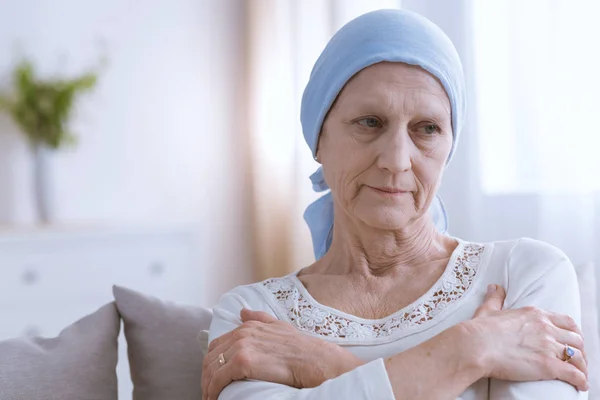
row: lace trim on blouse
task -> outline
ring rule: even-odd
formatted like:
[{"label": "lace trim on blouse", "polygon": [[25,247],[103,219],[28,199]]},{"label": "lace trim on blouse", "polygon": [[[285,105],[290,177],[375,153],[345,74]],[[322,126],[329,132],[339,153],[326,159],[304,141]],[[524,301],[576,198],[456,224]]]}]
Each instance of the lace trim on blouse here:
[{"label": "lace trim on blouse", "polygon": [[426,295],[402,310],[382,320],[375,320],[371,323],[362,319],[358,320],[317,303],[314,299],[305,297],[296,284],[297,278],[291,275],[286,277],[269,279],[262,283],[284,310],[290,321],[300,330],[320,336],[350,339],[372,339],[388,337],[394,333],[422,324],[433,319],[462,297],[472,284],[477,273],[485,246],[471,243],[466,243],[459,256],[455,258],[453,266],[448,268],[441,277]]}]

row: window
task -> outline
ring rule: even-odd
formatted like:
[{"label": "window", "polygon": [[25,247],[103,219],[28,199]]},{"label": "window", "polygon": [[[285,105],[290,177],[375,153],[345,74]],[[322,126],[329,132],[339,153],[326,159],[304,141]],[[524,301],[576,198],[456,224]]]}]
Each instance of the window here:
[{"label": "window", "polygon": [[600,13],[600,2],[580,0],[473,1],[474,55],[477,90],[478,131],[480,147],[482,187],[487,194],[518,193],[578,193],[600,190],[600,43],[600,24],[595,20]]}]

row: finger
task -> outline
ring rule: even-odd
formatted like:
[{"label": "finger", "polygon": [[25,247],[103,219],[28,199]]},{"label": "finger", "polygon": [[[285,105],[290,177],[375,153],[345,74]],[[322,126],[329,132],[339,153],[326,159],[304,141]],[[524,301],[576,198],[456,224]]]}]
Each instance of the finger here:
[{"label": "finger", "polygon": [[582,351],[584,359],[585,359],[587,363],[587,355],[585,351],[584,342],[584,338],[583,333],[581,329],[578,325],[573,318],[567,315],[554,313],[548,313],[548,317],[550,320],[556,327],[576,333],[580,337],[582,341],[581,346],[576,343],[572,343],[566,340],[562,341],[572,346],[576,347]]},{"label": "finger", "polygon": [[491,284],[488,288],[483,304],[476,310],[475,315],[476,317],[482,315],[489,313],[489,312],[502,310],[503,305],[506,294],[503,288],[499,285]]},{"label": "finger", "polygon": [[567,315],[549,312],[547,316],[554,325],[560,328],[574,332],[578,334],[583,338],[583,334],[580,328],[574,320],[573,318]]},{"label": "finger", "polygon": [[556,379],[563,381],[570,384],[580,391],[587,391],[589,387],[586,377],[583,372],[573,365],[571,364],[557,359],[554,367],[556,372]]},{"label": "finger", "polygon": [[574,352],[574,354],[568,361],[566,360],[565,347],[564,343],[556,342],[557,348],[557,358],[564,362],[572,365],[582,372],[587,379],[588,373],[588,369],[587,362],[583,356],[581,350],[573,346],[569,346]]},{"label": "finger", "polygon": [[201,380],[202,398],[203,400],[208,398],[208,392],[209,382],[211,381],[215,368],[215,362],[217,359],[219,353],[211,352],[207,353],[203,361],[203,364]]},{"label": "finger", "polygon": [[203,360],[202,367],[201,383],[202,395],[202,399],[206,399],[207,387],[207,382],[209,381],[211,372],[210,368],[212,359],[214,359],[214,352],[208,351]]},{"label": "finger", "polygon": [[236,339],[233,334],[229,335],[223,335],[220,343],[216,344],[214,348],[206,354],[203,364],[203,371],[201,383],[203,394],[203,399],[206,399],[208,395],[208,390],[210,382],[213,378],[214,373],[221,365],[219,362],[220,353],[224,355],[226,362],[231,359],[232,355],[231,350],[236,341]]},{"label": "finger", "polygon": [[568,345],[579,350],[581,354],[583,360],[587,365],[587,356],[585,350],[585,345],[582,336],[575,332],[561,328],[555,327],[555,332],[556,332],[554,336],[557,341],[558,342],[563,345],[563,351],[564,349],[564,344]]},{"label": "finger", "polygon": [[584,374],[587,380],[588,374],[588,366],[586,361],[583,356],[581,351],[579,349],[573,348],[575,352],[571,359],[570,358],[567,362],[574,366]]},{"label": "finger", "polygon": [[223,343],[229,341],[232,337],[234,334],[235,330],[226,333],[219,337],[212,340],[209,344],[208,351],[210,352],[212,351]]},{"label": "finger", "polygon": [[241,372],[240,374],[241,368],[233,363],[228,362],[227,356],[225,356],[227,361],[223,366],[219,365],[212,375],[207,388],[207,399],[213,400],[217,400],[219,395],[224,388],[232,382],[236,380],[240,380],[245,378]]},{"label": "finger", "polygon": [[278,319],[269,314],[265,312],[259,311],[255,311],[244,308],[240,311],[240,316],[243,322],[252,321],[256,321],[265,323],[269,323],[278,321]]},{"label": "finger", "polygon": [[[228,342],[237,337],[239,338],[241,330],[245,330],[250,326],[246,325],[240,325],[233,330],[226,333],[210,342],[208,350],[212,351],[223,344],[223,343]],[[257,313],[264,314],[266,317],[270,315],[262,312],[258,312],[242,309],[241,315],[245,310],[252,313]],[[277,318],[273,320],[278,321]],[[253,321],[255,319],[250,319]],[[248,322],[247,320],[243,322]]]},{"label": "finger", "polygon": [[235,353],[248,346],[248,339],[245,338],[241,339],[239,337],[231,336],[229,340],[222,343],[211,352],[209,358],[207,362],[210,366],[211,371],[215,371],[222,365],[219,362],[219,358],[222,353],[227,364],[231,360]]}]

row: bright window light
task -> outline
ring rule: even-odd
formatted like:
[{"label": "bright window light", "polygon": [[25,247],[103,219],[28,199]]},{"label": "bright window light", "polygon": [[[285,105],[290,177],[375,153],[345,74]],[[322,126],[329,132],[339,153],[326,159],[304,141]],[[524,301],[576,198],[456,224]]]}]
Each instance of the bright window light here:
[{"label": "bright window light", "polygon": [[529,0],[473,1],[474,30],[473,34],[475,61],[478,131],[480,147],[482,187],[489,194],[514,193],[582,193],[600,190],[600,49],[600,24],[595,20],[600,13],[600,2],[579,0]]}]

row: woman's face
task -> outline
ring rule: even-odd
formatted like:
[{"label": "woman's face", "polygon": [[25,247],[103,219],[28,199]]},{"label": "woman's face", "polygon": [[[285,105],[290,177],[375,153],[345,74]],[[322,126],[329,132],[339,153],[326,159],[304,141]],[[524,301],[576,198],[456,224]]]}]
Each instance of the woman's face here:
[{"label": "woman's face", "polygon": [[359,72],[343,88],[330,111],[323,125],[317,157],[323,166],[325,179],[331,189],[336,205],[336,213],[344,212],[370,226],[382,229],[400,229],[423,217],[435,196],[452,144],[451,106],[443,86],[431,75],[420,68],[401,63],[386,63],[372,65]]}]

